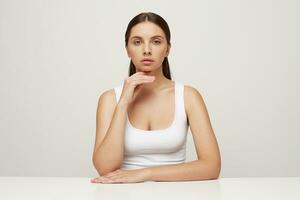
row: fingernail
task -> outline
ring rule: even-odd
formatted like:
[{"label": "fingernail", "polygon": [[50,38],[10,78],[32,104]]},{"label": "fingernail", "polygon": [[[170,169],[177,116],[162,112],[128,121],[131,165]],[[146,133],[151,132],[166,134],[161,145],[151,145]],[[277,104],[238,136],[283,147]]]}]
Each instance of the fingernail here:
[{"label": "fingernail", "polygon": [[93,183],[96,183],[101,182],[101,179],[91,179],[92,184]]}]

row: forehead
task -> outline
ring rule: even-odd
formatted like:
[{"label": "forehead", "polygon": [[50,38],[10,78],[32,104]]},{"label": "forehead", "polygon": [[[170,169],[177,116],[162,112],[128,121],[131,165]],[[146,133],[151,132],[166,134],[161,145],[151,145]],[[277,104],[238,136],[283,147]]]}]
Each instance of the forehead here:
[{"label": "forehead", "polygon": [[165,37],[165,35],[162,29],[157,25],[151,22],[147,22],[142,22],[132,27],[130,35],[130,38],[134,36],[138,36],[144,38],[151,38],[152,36],[159,35],[163,37]]}]

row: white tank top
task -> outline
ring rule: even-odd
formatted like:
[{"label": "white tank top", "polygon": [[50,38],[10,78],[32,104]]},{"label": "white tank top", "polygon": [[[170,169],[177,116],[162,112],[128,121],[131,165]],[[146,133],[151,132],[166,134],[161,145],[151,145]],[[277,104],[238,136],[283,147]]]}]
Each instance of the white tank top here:
[{"label": "white tank top", "polygon": [[[188,127],[184,104],[184,84],[174,81],[175,85],[175,116],[172,123],[168,128],[156,130],[144,130],[136,128],[132,125],[128,119],[128,114],[127,112],[124,138],[124,157],[121,169],[136,169],[154,166],[176,164],[185,162],[186,156],[186,143]],[[116,99],[118,103],[124,84],[122,84],[114,88]]]}]

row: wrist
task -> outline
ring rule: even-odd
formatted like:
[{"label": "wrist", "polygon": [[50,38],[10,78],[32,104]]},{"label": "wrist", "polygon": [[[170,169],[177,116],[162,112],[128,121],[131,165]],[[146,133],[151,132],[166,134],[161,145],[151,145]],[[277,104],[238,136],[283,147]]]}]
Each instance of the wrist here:
[{"label": "wrist", "polygon": [[151,168],[143,168],[143,170],[145,174],[146,180],[148,181],[152,181],[152,172]]},{"label": "wrist", "polygon": [[127,109],[128,105],[128,102],[121,99],[120,99],[118,103],[117,104],[118,107],[125,108]]}]

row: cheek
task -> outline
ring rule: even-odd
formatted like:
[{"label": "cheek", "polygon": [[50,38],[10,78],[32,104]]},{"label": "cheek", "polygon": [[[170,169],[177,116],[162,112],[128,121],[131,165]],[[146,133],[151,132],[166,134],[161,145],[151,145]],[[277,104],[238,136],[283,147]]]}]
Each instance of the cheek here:
[{"label": "cheek", "polygon": [[161,47],[158,47],[157,49],[157,53],[158,51],[160,55],[165,56],[167,51],[167,47],[165,46]]},{"label": "cheek", "polygon": [[131,57],[134,58],[138,57],[141,53],[142,52],[141,48],[135,47],[136,48],[132,48],[128,49],[128,52]]},{"label": "cheek", "polygon": [[159,58],[160,60],[164,60],[164,59],[166,55],[166,49],[158,49],[155,53],[155,57]]}]

